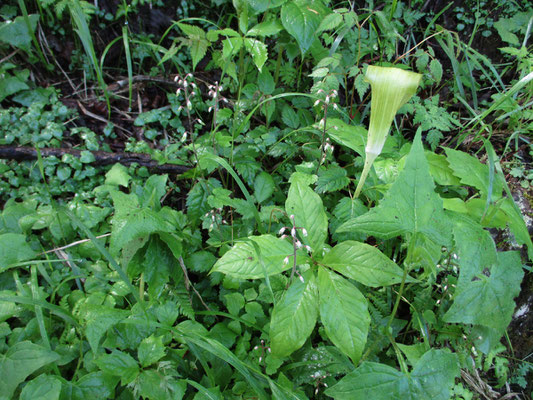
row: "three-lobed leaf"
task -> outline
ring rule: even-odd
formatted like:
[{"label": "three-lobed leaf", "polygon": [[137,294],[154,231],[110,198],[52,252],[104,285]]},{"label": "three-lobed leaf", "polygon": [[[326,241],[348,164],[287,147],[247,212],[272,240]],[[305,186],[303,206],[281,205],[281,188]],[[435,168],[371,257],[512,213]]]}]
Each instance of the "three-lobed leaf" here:
[{"label": "three-lobed leaf", "polygon": [[434,191],[435,185],[429,171],[428,163],[424,154],[420,133],[417,133],[410,152],[407,157],[405,166],[379,205],[360,217],[350,220],[339,227],[337,232],[357,231],[385,239],[406,234],[422,233],[438,244],[445,245],[451,245],[451,226],[443,210],[442,200]]},{"label": "three-lobed leaf", "polygon": [[406,400],[448,400],[450,396],[450,390],[459,371],[457,356],[446,349],[442,350],[431,349],[423,355],[415,365],[411,373],[405,374],[388,365],[371,362],[364,362],[355,370],[340,380],[337,384],[326,390],[326,394],[336,399],[364,400],[368,399],[379,400],[399,399]]}]

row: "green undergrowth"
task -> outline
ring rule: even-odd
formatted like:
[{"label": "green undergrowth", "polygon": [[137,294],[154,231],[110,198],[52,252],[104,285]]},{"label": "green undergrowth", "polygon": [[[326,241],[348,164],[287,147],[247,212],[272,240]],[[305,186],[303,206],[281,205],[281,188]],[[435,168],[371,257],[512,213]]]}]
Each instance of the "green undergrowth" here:
[{"label": "green undergrowth", "polygon": [[[0,5],[0,146],[35,148],[37,160],[0,162],[0,399],[309,399],[474,399],[483,396],[467,377],[479,377],[487,394],[510,385],[514,391],[527,390],[532,360],[517,358],[508,333],[524,275],[531,272],[533,243],[508,181],[509,173],[525,190],[531,186],[531,97],[530,8],[513,2],[469,2],[473,7],[420,11],[424,2],[367,2],[363,5],[317,0],[233,1],[213,0],[208,10],[201,3],[172,4],[175,14],[160,34],[149,33],[133,22],[144,13],[164,10],[163,3],[145,1],[123,2],[115,10],[76,0],[26,2],[22,0]],[[375,160],[359,197],[353,196],[363,170],[370,112],[370,86],[365,77],[369,65],[401,68],[422,74],[417,94],[400,109],[380,155]],[[77,84],[90,83],[93,95],[106,107],[101,130],[87,126],[88,114],[67,107],[69,93],[42,85],[35,76],[63,80],[64,73]],[[158,173],[138,165],[95,166],[96,151],[112,152],[119,142],[123,152],[147,153],[159,163],[188,166],[182,175]],[[62,58],[42,38],[72,40],[71,62],[58,73]],[[155,80],[145,86],[159,93],[158,105],[142,104],[144,86],[136,86],[135,75]],[[499,41],[499,57],[486,54],[466,34]],[[80,156],[42,157],[43,148],[81,149]],[[110,78],[127,82],[119,96]],[[444,27],[444,15],[462,25]],[[504,230],[509,243],[495,241]],[[89,28],[103,29],[98,39]]]}]

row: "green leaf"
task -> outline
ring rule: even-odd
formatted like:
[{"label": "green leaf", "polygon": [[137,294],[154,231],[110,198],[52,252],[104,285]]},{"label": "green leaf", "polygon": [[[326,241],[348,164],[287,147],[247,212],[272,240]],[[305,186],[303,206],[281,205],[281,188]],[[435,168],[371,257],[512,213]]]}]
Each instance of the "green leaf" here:
[{"label": "green leaf", "polygon": [[268,53],[267,46],[263,43],[258,40],[248,38],[244,38],[244,43],[246,50],[252,55],[252,59],[257,68],[261,72],[264,64],[268,58]]},{"label": "green leaf", "polygon": [[289,215],[294,215],[296,227],[304,228],[307,232],[307,236],[300,229],[303,243],[310,246],[313,251],[321,251],[327,237],[328,221],[322,201],[319,195],[302,182],[293,182],[290,187],[285,205],[286,211]]},{"label": "green leaf", "polygon": [[298,115],[293,109],[292,107],[288,106],[287,106],[282,109],[282,121],[289,127],[293,129],[297,129],[300,125],[300,119]]},{"label": "green leaf", "polygon": [[175,231],[174,227],[156,212],[146,208],[137,208],[133,202],[126,206],[123,201],[132,200],[132,195],[125,195],[120,192],[113,192],[111,193],[115,207],[115,215],[112,220],[112,234],[110,242],[110,249],[112,253],[116,254],[129,242],[135,239],[146,237],[155,232],[164,232],[171,233]]},{"label": "green leaf", "polygon": [[128,354],[119,350],[114,349],[111,354],[105,354],[101,356],[94,361],[97,366],[106,374],[117,376],[121,378],[121,384],[125,386],[134,381],[139,373],[139,367],[136,360]]},{"label": "green leaf", "polygon": [[432,76],[438,85],[439,84],[442,78],[443,72],[442,66],[440,62],[435,58],[433,59],[432,59],[429,65],[429,68]]},{"label": "green leaf", "polygon": [[318,293],[315,276],[309,271],[303,275],[304,283],[299,279],[294,280],[281,300],[274,306],[271,319],[270,332],[272,354],[277,358],[285,357],[301,347],[312,332],[317,320],[318,314]]},{"label": "green leaf", "polygon": [[261,203],[269,198],[273,194],[275,187],[275,183],[271,175],[264,171],[257,175],[254,184],[254,195],[258,203]]},{"label": "green leaf", "polygon": [[15,263],[33,258],[36,253],[34,252],[26,241],[26,236],[22,234],[8,233],[0,234],[0,271]]},{"label": "green leaf", "polygon": [[357,231],[385,239],[408,233],[421,233],[440,245],[451,245],[451,227],[442,207],[442,200],[434,191],[435,185],[429,173],[429,167],[423,149],[419,131],[415,138],[410,152],[407,157],[405,166],[378,206],[361,216],[346,222],[338,228],[337,232]]},{"label": "green leaf", "polygon": [[347,176],[346,170],[338,166],[332,166],[327,169],[323,169],[319,171],[317,184],[316,189],[318,193],[333,192],[342,189],[348,185],[350,181]]},{"label": "green leaf", "polygon": [[337,118],[328,118],[326,124],[327,135],[336,142],[351,149],[360,155],[365,155],[365,150],[367,131],[362,125],[355,126],[346,124],[345,122]]},{"label": "green leaf", "polygon": [[[455,175],[460,179],[462,184],[468,185],[474,187],[479,190],[484,198],[487,198],[489,194],[489,166],[481,163],[478,159],[464,152],[446,148],[445,150],[449,164]],[[495,200],[501,197],[503,188],[503,185],[498,175],[496,173],[493,183],[491,198]]]},{"label": "green leaf", "polygon": [[322,20],[322,13],[323,7],[318,1],[294,0],[284,4],[281,10],[281,22],[288,33],[295,38],[301,50],[302,56],[309,50],[316,37],[316,32]]},{"label": "green leaf", "polygon": [[4,99],[13,94],[20,92],[20,91],[29,89],[29,86],[22,80],[18,77],[10,76],[6,76],[0,80],[0,101],[4,100]]},{"label": "green leaf", "polygon": [[116,163],[105,175],[106,179],[105,180],[105,184],[127,187],[131,178],[126,167],[121,164]]},{"label": "green leaf", "polygon": [[206,33],[200,28],[196,26],[179,23],[177,24],[183,32],[187,35],[188,39],[188,46],[190,50],[193,64],[193,71],[197,65],[202,59],[205,55],[210,44],[206,37]]},{"label": "green leaf", "polygon": [[247,32],[247,36],[271,36],[275,35],[280,32],[283,28],[283,27],[277,18],[272,20],[260,23],[252,28]]},{"label": "green leaf", "polygon": [[81,314],[85,321],[85,334],[90,346],[94,353],[96,353],[98,349],[100,340],[105,333],[112,327],[127,317],[129,313],[125,310],[114,309],[106,306],[87,303],[89,304],[83,304],[81,308]]},{"label": "green leaf", "polygon": [[275,83],[273,78],[271,74],[268,70],[266,70],[259,73],[257,79],[257,85],[261,92],[268,95],[272,94],[275,88]]},{"label": "green leaf", "polygon": [[[337,245],[327,252],[321,262],[336,271],[367,286],[374,287],[386,286],[401,283],[404,271],[378,249],[370,245],[354,241],[346,241]],[[412,279],[408,277],[408,281]]]},{"label": "green leaf", "polygon": [[459,185],[460,183],[459,179],[455,176],[445,156],[440,154],[436,154],[427,150],[425,153],[428,163],[429,167],[429,171],[431,175],[437,184],[442,185]]},{"label": "green leaf", "polygon": [[107,375],[101,371],[89,373],[81,377],[74,385],[72,396],[72,400],[102,399],[110,398],[115,388],[117,380],[113,376]]},{"label": "green leaf", "polygon": [[513,204],[514,200],[508,197],[503,202],[501,208],[507,217],[507,221],[509,228],[513,234],[517,242],[522,245],[527,245],[529,258],[533,261],[533,244],[531,236],[529,234],[524,218]]},{"label": "green leaf", "polygon": [[[275,237],[271,235],[251,236],[248,241],[238,242],[216,262],[211,272],[221,272],[242,279],[256,279],[280,273],[290,268],[290,263],[284,263],[285,258],[293,255],[293,246],[286,241]],[[259,247],[261,253],[259,257],[253,244],[249,240],[254,241]]]},{"label": "green leaf", "polygon": [[159,361],[166,354],[165,347],[163,343],[163,336],[157,336],[151,335],[143,340],[139,346],[138,351],[138,357],[142,367],[146,367]]},{"label": "green leaf", "polygon": [[370,323],[370,317],[367,306],[367,301],[363,294],[351,283],[346,279],[324,268],[320,268],[318,274],[318,285],[320,309],[320,317],[326,331],[327,336],[332,342],[336,346],[345,354],[350,357],[353,363],[356,365],[360,358],[366,342]]},{"label": "green leaf", "polygon": [[412,372],[407,375],[387,365],[371,362],[364,362],[354,371],[347,375],[336,384],[325,392],[329,396],[339,399],[367,400],[365,399],[380,400],[400,399],[405,400],[450,400],[450,390],[454,384],[455,378],[459,373],[457,357],[448,350],[439,350],[431,349],[417,362]]},{"label": "green leaf", "polygon": [[288,0],[246,0],[246,4],[247,3],[257,12],[261,13],[269,9],[273,8],[278,7],[286,2]]},{"label": "green leaf", "polygon": [[322,20],[317,30],[317,34],[326,30],[330,30],[334,29],[340,25],[343,21],[343,19],[342,14],[334,12],[325,16]]},{"label": "green leaf", "polygon": [[[497,264],[491,266],[486,264],[482,273],[468,281],[463,280],[461,275],[454,297],[453,304],[444,316],[444,321],[452,323],[460,323],[482,325],[497,330],[501,336],[510,323],[515,305],[513,300],[520,292],[520,284],[524,274],[519,252],[499,252],[497,256]],[[461,266],[466,265],[461,259],[461,252],[459,261]]]},{"label": "green leaf", "polygon": [[62,383],[60,379],[54,376],[42,374],[28,383],[21,391],[20,400],[58,400],[61,392]]},{"label": "green leaf", "polygon": [[[31,44],[32,38],[25,20],[23,16],[15,17],[15,20],[8,23],[6,22],[0,23],[0,42],[3,42],[13,46],[21,48],[25,50],[29,50]],[[32,31],[35,31],[39,18],[39,14],[30,14],[28,17]]]},{"label": "green leaf", "polygon": [[56,353],[43,347],[28,341],[23,341],[15,344],[7,349],[5,353],[0,355],[0,382],[2,382],[2,391],[1,395],[9,399],[13,394],[18,385],[23,382],[30,375],[35,371],[42,367],[58,360],[61,357]]},{"label": "green leaf", "polygon": [[256,12],[261,13],[269,9],[278,7],[286,2],[288,0],[246,0],[246,4],[247,2]]}]

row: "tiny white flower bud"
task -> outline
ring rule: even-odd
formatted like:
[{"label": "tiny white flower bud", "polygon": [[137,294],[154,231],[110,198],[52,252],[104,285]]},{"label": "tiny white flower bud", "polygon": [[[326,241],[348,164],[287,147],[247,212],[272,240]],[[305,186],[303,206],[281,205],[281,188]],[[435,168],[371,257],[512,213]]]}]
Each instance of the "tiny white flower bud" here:
[{"label": "tiny white flower bud", "polygon": [[283,227],[279,230],[278,235],[281,235],[285,232],[286,228],[287,227]]},{"label": "tiny white flower bud", "polygon": [[308,235],[307,230],[304,228],[302,228],[302,233],[304,237],[307,237]]},{"label": "tiny white flower bud", "polygon": [[289,262],[289,256],[288,256],[284,258],[283,263],[285,265],[287,265]]},{"label": "tiny white flower bud", "polygon": [[296,237],[296,229],[293,227],[291,230],[291,235],[292,237]]},{"label": "tiny white flower bud", "polygon": [[305,283],[305,281],[302,275],[298,274],[299,276],[300,281],[303,283]]},{"label": "tiny white flower bud", "polygon": [[317,99],[313,105],[314,106],[316,106],[320,104],[320,100],[318,98],[318,101]]}]

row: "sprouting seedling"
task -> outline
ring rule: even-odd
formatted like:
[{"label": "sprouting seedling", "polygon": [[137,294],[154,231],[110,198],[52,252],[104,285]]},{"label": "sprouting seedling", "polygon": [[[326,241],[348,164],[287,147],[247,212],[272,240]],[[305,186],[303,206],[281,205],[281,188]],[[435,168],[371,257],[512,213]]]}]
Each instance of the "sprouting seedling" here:
[{"label": "sprouting seedling", "polygon": [[365,161],[363,171],[355,192],[355,197],[358,197],[373,163],[382,150],[394,117],[401,106],[402,106],[414,95],[419,84],[422,76],[421,74],[403,70],[398,68],[388,67],[369,66],[364,79],[370,83],[372,95],[371,100],[371,111],[367,142],[365,150]]}]

